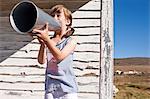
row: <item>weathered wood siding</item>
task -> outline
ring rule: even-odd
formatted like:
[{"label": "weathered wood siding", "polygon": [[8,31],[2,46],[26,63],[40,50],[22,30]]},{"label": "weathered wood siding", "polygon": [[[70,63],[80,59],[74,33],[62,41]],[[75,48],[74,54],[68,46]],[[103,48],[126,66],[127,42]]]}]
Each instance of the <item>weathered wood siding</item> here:
[{"label": "weathered wood siding", "polygon": [[[11,0],[10,2],[2,0],[0,6],[2,9],[0,21],[0,58],[2,62],[0,64],[0,96],[5,97],[2,99],[22,99],[26,98],[31,99],[42,99],[44,94],[44,81],[45,65],[40,65],[37,61],[37,56],[39,48],[39,44],[37,40],[32,40],[29,36],[16,33],[11,27],[9,21],[8,15],[11,9],[19,0]],[[52,6],[56,4],[60,3],[65,5],[72,10],[73,14],[73,27],[75,28],[75,32],[74,36],[76,36],[78,44],[75,50],[74,61],[74,70],[77,77],[77,81],[79,85],[79,99],[98,99],[99,97],[98,92],[99,94],[99,84],[100,50],[100,44],[101,12],[101,4],[100,0],[44,0],[32,0],[41,8],[46,11]],[[49,3],[51,4],[49,7]]]},{"label": "weathered wood siding", "polygon": [[[58,4],[62,4],[66,6],[68,8],[73,12],[77,10],[84,5],[90,1],[91,0],[30,0],[32,1],[37,5],[39,5],[37,6],[45,11],[46,11],[50,10],[48,9],[55,5]],[[8,16],[10,12],[10,11],[14,6],[15,5],[22,0],[0,0],[0,8],[1,6],[0,10],[1,14],[0,12],[0,16]]]},{"label": "weathered wood siding", "polygon": [[99,95],[100,99],[113,99],[113,0],[102,0],[102,9],[101,14],[102,12],[101,23],[101,47],[100,45],[101,49],[100,56],[101,57],[100,62],[101,63],[100,68],[101,66],[100,71],[100,76],[99,80],[100,84],[100,93]]}]

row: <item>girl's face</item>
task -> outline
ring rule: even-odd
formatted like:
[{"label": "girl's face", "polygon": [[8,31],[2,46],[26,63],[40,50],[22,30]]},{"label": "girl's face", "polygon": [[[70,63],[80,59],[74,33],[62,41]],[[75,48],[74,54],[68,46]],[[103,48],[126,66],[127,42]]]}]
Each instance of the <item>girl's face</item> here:
[{"label": "girl's face", "polygon": [[63,9],[59,12],[61,13],[55,13],[54,18],[60,22],[61,23],[61,27],[66,29],[68,24],[71,22],[65,18],[67,17],[65,17]]}]

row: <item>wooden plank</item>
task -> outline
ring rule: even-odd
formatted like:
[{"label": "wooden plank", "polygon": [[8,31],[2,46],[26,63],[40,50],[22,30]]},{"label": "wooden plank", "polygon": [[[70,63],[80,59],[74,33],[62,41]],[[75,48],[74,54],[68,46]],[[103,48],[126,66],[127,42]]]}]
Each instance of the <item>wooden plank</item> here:
[{"label": "wooden plank", "polygon": [[[90,61],[92,60],[95,61],[93,60],[97,61],[99,60],[99,56],[98,58],[99,54],[98,55],[99,48],[99,44],[91,44],[93,45],[81,44],[83,45],[78,45],[75,51],[75,55],[76,53],[78,54],[74,56],[76,57],[75,60],[81,60]],[[31,59],[32,61],[32,58],[35,59],[37,58],[37,56],[39,48],[39,44],[28,44],[28,45],[20,49],[21,51],[16,52],[16,53],[11,56],[12,58],[15,57],[18,59],[14,60],[13,58],[14,61],[19,60],[17,57],[23,58],[28,57],[27,59]],[[88,55],[88,60],[86,60],[86,59]],[[38,50],[36,51],[31,51],[33,50]],[[92,57],[93,57],[94,55],[94,58],[89,58]],[[27,52],[28,51],[30,52]]]},{"label": "wooden plank", "polygon": [[[33,51],[36,52],[31,54],[31,52],[27,53],[23,52],[18,53],[20,52],[18,52],[13,55],[11,55],[8,59],[1,63],[1,64],[5,64],[9,65],[7,64],[20,65],[24,65],[22,64],[27,65],[38,65],[39,63],[37,61],[37,54],[38,56],[37,52]],[[99,53],[85,52],[87,53],[79,52],[75,52],[74,55],[74,60],[86,61],[87,62],[97,61],[98,62],[100,60],[99,55]],[[30,63],[25,63],[28,61],[30,61]],[[23,54],[20,54],[21,53]],[[32,61],[34,62],[31,62]]]},{"label": "wooden plank", "polygon": [[[44,81],[41,81],[37,82],[39,81],[33,82],[34,81],[29,82],[19,81],[7,81],[3,80],[2,82],[1,80],[1,84],[0,89],[5,89],[5,90],[9,89],[22,90],[29,90],[33,91],[32,90],[34,91],[39,90],[43,91],[44,89]],[[94,77],[88,77],[84,78],[80,77],[77,82],[78,82],[79,92],[84,92],[89,93],[87,92],[96,93],[98,92],[98,78],[96,77],[92,78]],[[87,87],[88,86],[90,87]],[[92,90],[89,90],[90,89]]]},{"label": "wooden plank", "polygon": [[78,69],[74,69],[74,72],[76,76],[96,76],[96,78],[99,74],[99,70],[87,69],[82,70],[82,71]]},{"label": "wooden plank", "polygon": [[[42,83],[43,81],[41,81],[41,79],[40,80],[38,76],[36,78],[34,77],[34,80],[32,78],[31,76],[28,76],[23,78],[23,77],[18,78],[18,77],[13,78],[13,76],[7,76],[7,80],[4,80],[3,77],[6,78],[6,76],[4,76],[1,78],[1,76],[0,76],[0,79],[2,79],[2,80],[0,80],[1,81],[1,84],[2,86],[0,86],[0,89],[2,89],[6,91],[8,90],[8,91],[20,90],[21,91],[22,90],[23,91],[23,90],[29,91],[29,92],[32,91],[32,94],[39,91],[43,91],[44,90],[44,83]],[[79,93],[97,93],[98,92],[98,87],[97,87],[98,86],[98,78],[97,77],[78,77],[76,78],[79,85]],[[39,79],[40,81],[39,82],[41,82],[41,83],[38,83],[38,80],[35,80],[35,79]],[[27,83],[27,82],[25,83],[25,81],[28,81],[28,82],[31,81],[32,83]],[[37,83],[33,83],[34,81],[35,80]],[[43,78],[42,79],[44,80],[44,76],[42,76]],[[90,86],[90,87],[87,87],[87,86]],[[89,89],[92,89],[92,90],[89,90]],[[3,82],[5,82],[4,84]],[[15,78],[17,78],[15,79]],[[2,81],[4,81],[2,82]],[[17,82],[19,82],[17,83]],[[30,79],[30,80],[29,80]],[[8,81],[9,80],[9,81]],[[86,81],[86,82],[85,82]],[[27,93],[27,92],[26,93]]]},{"label": "wooden plank", "polygon": [[[74,68],[76,69],[83,70],[87,68],[88,69],[99,69],[100,63],[99,65],[99,61],[97,62],[93,61],[93,62],[85,60],[74,60],[73,65]],[[33,67],[42,68],[46,66],[43,65],[38,65],[34,64],[30,65],[32,64],[28,65],[27,63],[27,65],[24,63],[22,64],[18,62],[19,63],[11,64],[7,63],[7,62],[5,59],[1,64],[0,62],[1,65],[8,66],[16,66],[14,65],[18,66],[22,66],[22,67],[26,66],[30,67],[35,66]]]},{"label": "wooden plank", "polygon": [[32,82],[37,83],[44,83],[45,80],[45,76],[43,75],[32,75],[28,76],[24,75],[4,75],[0,74],[0,82],[11,83],[19,82],[22,83],[34,83]]},{"label": "wooden plank", "polygon": [[[12,37],[14,38],[16,36],[16,38],[18,37],[18,39],[22,37],[29,39],[29,38],[31,39],[30,36],[27,35],[21,35],[15,32],[15,31],[12,29],[11,30],[8,30],[10,28],[10,24],[8,25],[8,27],[6,25],[3,25],[4,27],[3,29],[1,29],[1,32],[2,34],[0,34],[6,36],[7,35],[13,34]],[[99,34],[100,33],[100,29],[98,28],[96,29],[95,28],[88,28],[88,29],[84,29],[84,28],[82,28],[80,29],[80,28],[75,28],[76,31],[75,33],[77,32],[77,34],[82,34],[82,33],[85,33],[87,35],[87,34]],[[82,24],[83,22],[81,24],[80,26],[83,26],[84,24]],[[4,23],[7,23],[8,24],[8,22],[4,22]],[[95,23],[99,23],[99,21]],[[5,19],[4,20],[7,20],[7,18]],[[100,24],[97,24],[97,25],[100,25]],[[79,20],[78,18],[77,20]],[[76,23],[78,23],[78,21]],[[3,18],[2,18],[3,21]],[[5,33],[2,33],[5,32]],[[92,20],[91,21],[92,22]],[[2,28],[2,26],[1,27]],[[84,21],[84,20],[83,20]],[[94,22],[94,21],[93,22]],[[2,22],[3,23],[3,22]],[[85,23],[85,22],[84,23]],[[86,22],[87,23],[87,22]],[[87,24],[88,25],[88,24]],[[6,27],[7,27],[7,28]],[[13,32],[14,31],[14,32]]]},{"label": "wooden plank", "polygon": [[[1,82],[0,90],[1,89],[9,90],[7,89],[21,90],[36,91],[43,91],[44,89],[44,83],[40,84],[42,83],[5,83]],[[89,93],[87,92],[92,93],[97,93],[98,91],[98,85],[94,85],[95,83],[92,84],[93,83],[82,85],[80,85],[82,86],[78,85],[79,89],[79,92],[82,92]]]},{"label": "wooden plank", "polygon": [[[63,4],[64,5],[73,12],[79,8],[83,5],[87,3],[89,1],[91,0],[81,0],[83,1],[77,0],[70,0],[72,1],[68,0],[58,0],[60,1],[56,0],[49,0],[51,1],[48,0],[44,2],[42,1],[44,0],[40,1],[33,1],[38,7],[42,9],[45,8],[50,8],[55,5],[58,4]],[[2,1],[2,3],[0,3],[1,9],[1,11],[7,11],[9,12],[2,13],[1,16],[8,16],[10,12],[10,11],[19,1],[20,0],[16,0],[10,1],[10,0],[6,2]]]},{"label": "wooden plank", "polygon": [[[99,52],[100,46],[99,44],[77,44],[75,51],[79,51],[82,52],[80,51],[85,52],[87,51],[88,53],[88,51],[93,52],[91,51],[95,52]],[[38,51],[40,46],[38,45],[40,44],[30,44],[32,43],[29,44],[26,46],[20,49],[22,51],[28,50],[29,51]]]},{"label": "wooden plank", "polygon": [[103,3],[101,4],[103,5],[102,8],[102,23],[101,28],[102,26],[101,35],[101,54],[100,58],[101,56],[100,78],[99,77],[100,83],[99,82],[100,89],[100,95],[99,93],[100,99],[113,99],[113,74],[114,76],[113,71],[113,0],[102,0]]},{"label": "wooden plank", "polygon": [[[81,36],[79,40],[79,38],[78,36],[78,41],[81,39],[82,40],[84,40],[86,41],[81,42],[79,42],[78,43],[76,47],[75,51],[83,51],[84,52],[89,51],[93,52],[91,51],[95,52],[93,51],[98,52],[99,52],[100,47],[99,43],[98,39],[99,40],[98,38],[100,38],[98,36],[96,37],[97,36],[93,37],[93,38],[91,37],[87,37],[86,36],[82,37]],[[40,47],[40,45],[39,44],[35,44],[36,40],[34,40],[34,43],[30,43],[20,49],[22,51],[28,50],[29,51],[38,51]],[[97,42],[94,42],[94,37],[95,38],[97,39]],[[93,39],[91,40],[89,39],[90,38],[91,38]],[[90,40],[87,42],[88,39]],[[87,40],[85,38],[86,37],[87,39]],[[85,39],[83,39],[81,38],[83,38]]]},{"label": "wooden plank", "polygon": [[0,90],[0,96],[4,99],[44,99],[44,92],[36,92],[26,91],[22,91],[8,90]]},{"label": "wooden plank", "polygon": [[32,51],[28,52],[24,51],[17,51],[17,52],[10,56],[10,58],[14,58],[12,57],[17,58],[30,58],[33,59],[31,58],[37,59],[38,55],[38,51]]},{"label": "wooden plank", "polygon": [[98,86],[99,82],[98,77],[77,77],[78,86],[79,90],[79,92],[87,92],[85,93],[92,92],[90,93],[94,92],[92,93],[98,93],[99,86],[98,88],[99,84]]},{"label": "wooden plank", "polygon": [[[97,62],[93,61],[93,62],[85,60],[74,60],[73,65],[74,68],[77,69],[81,70],[88,69],[98,69],[99,67],[99,61]],[[41,65],[37,63],[37,64],[32,63],[28,64],[29,63],[23,63],[25,62],[21,63],[23,62],[21,61],[20,62],[18,61],[19,60],[21,60],[21,57],[20,59],[19,58],[15,64],[11,64],[7,63],[8,61],[9,60],[4,60],[4,61],[0,63],[1,66],[12,67],[10,66],[14,67],[13,66],[28,67],[43,68],[45,67],[45,65]],[[36,61],[36,59],[33,60]]]},{"label": "wooden plank", "polygon": [[[93,26],[100,26],[100,19],[92,19],[92,18],[91,19],[83,19],[81,18],[81,19],[79,18],[79,19],[73,19],[73,23],[72,26],[90,26],[93,25]],[[9,17],[1,17],[0,22],[4,23],[4,25],[3,26],[1,26],[1,29],[2,29],[1,32],[3,29],[8,30],[4,32],[10,32],[10,31],[14,31],[11,26],[10,26]],[[6,27],[9,27],[9,28],[6,28]],[[86,16],[86,15],[85,15]],[[88,15],[87,16],[88,16]],[[5,28],[6,28],[6,29]]]},{"label": "wooden plank", "polygon": [[4,74],[17,75],[22,75],[20,74],[24,72],[26,75],[32,75],[39,74],[37,75],[44,74],[45,73],[45,69],[41,69],[34,67],[22,67],[24,66],[20,67],[22,66],[18,67],[10,66],[12,67],[0,67],[1,71],[0,69],[0,74]]},{"label": "wooden plank", "polygon": [[38,51],[40,47],[40,44],[30,43],[28,44],[20,49],[21,50],[25,50],[23,51],[27,50],[30,51],[35,50],[33,51]]},{"label": "wooden plank", "polygon": [[[35,2],[38,7],[41,8],[50,8],[55,5],[57,4],[61,4],[65,6],[72,11],[72,13],[76,8],[76,10],[85,4],[89,1],[91,0],[82,0],[84,1],[80,0],[76,1],[77,0],[71,0],[73,1],[67,0],[50,0],[50,2],[46,4],[47,3],[40,3],[36,2],[38,3]],[[72,10],[73,8],[74,10]]]},{"label": "wooden plank", "polygon": [[13,50],[14,49],[15,50],[19,49],[27,44],[29,42],[17,42],[13,41],[15,42],[11,41],[13,42],[9,41],[8,42],[4,41],[0,41],[0,50],[8,50],[12,49]]},{"label": "wooden plank", "polygon": [[91,51],[95,52],[93,51],[98,52],[99,52],[100,46],[99,44],[79,44],[78,46],[77,44],[75,51],[84,51],[82,52],[86,51],[90,51],[93,52]]},{"label": "wooden plank", "polygon": [[78,95],[79,99],[99,99],[99,94],[97,93],[92,94],[94,93],[78,93]]},{"label": "wooden plank", "polygon": [[27,65],[39,65],[40,67],[40,65],[37,60],[38,59],[27,59],[13,58],[7,58],[7,59],[0,63],[0,65],[17,65],[18,67],[18,65],[22,66]]},{"label": "wooden plank", "polygon": [[10,26],[10,24],[5,22],[9,22],[9,16],[7,17],[0,17],[0,22],[4,23],[3,24],[3,25],[1,23],[1,26],[2,26],[7,25],[5,26]]},{"label": "wooden plank", "polygon": [[85,61],[87,62],[81,61],[74,61],[73,63],[73,67],[76,68],[81,69],[79,70],[90,69],[99,69],[100,65],[100,63],[98,62],[89,62]]},{"label": "wooden plank", "polygon": [[[87,43],[92,44],[98,44],[100,41],[100,37],[98,35],[95,35],[91,36],[73,36],[76,37],[76,41],[80,44],[89,44]],[[7,41],[0,41],[1,43],[0,47],[2,48],[6,47],[4,48],[9,48],[13,49],[14,48],[10,45],[15,44],[17,45],[13,47],[17,47],[19,44],[21,46],[22,44],[22,47],[26,45],[26,44],[30,42],[27,40],[25,41],[23,40],[19,42],[19,39],[18,41],[16,40],[13,41],[12,42],[10,41],[5,42]],[[37,43],[33,43],[29,46],[40,46],[35,44],[38,44],[38,41]]]},{"label": "wooden plank", "polygon": [[75,27],[80,27],[83,26],[81,27],[88,26],[100,26],[100,19],[73,19],[72,26]]},{"label": "wooden plank", "polygon": [[[0,82],[11,83],[39,83],[43,84],[45,80],[45,75],[39,76],[41,75],[36,75],[26,76],[20,75],[16,76],[12,75],[1,75],[0,73]],[[83,76],[81,77],[76,77],[76,81],[77,81],[79,85],[81,85],[94,84],[95,86],[98,85],[99,80],[98,77],[92,76],[84,76],[86,77]]]},{"label": "wooden plank", "polygon": [[[79,0],[70,0],[72,1],[68,0],[61,0],[57,1],[55,0],[53,1],[48,1],[42,2],[44,1],[38,2],[40,1],[34,1],[37,6],[41,8],[48,8],[48,9],[57,4],[62,4],[64,5],[73,12],[74,12],[74,11],[79,9],[80,10],[99,10],[100,12],[100,0],[90,0],[92,1],[88,0],[81,0],[83,1]],[[14,1],[10,1],[8,2],[2,1],[2,3],[0,3],[1,8],[1,12],[0,15],[3,16],[8,16],[10,12],[10,10],[20,1],[14,0],[16,1],[12,0]],[[47,9],[46,11],[48,11]],[[84,5],[85,4],[87,5]],[[84,7],[81,7],[82,6]]]},{"label": "wooden plank", "polygon": [[2,34],[10,32],[14,32],[13,28],[11,26],[9,21],[9,17],[0,17],[0,23],[4,23],[2,24],[0,24],[0,33],[4,33]]},{"label": "wooden plank", "polygon": [[74,60],[78,60],[87,61],[100,61],[100,59],[99,55],[101,54],[97,53],[94,53],[90,52],[84,53],[80,52],[82,53],[74,53]]},{"label": "wooden plank", "polygon": [[92,0],[90,1],[83,6],[78,9],[83,10],[99,10],[100,12],[101,8],[100,10],[101,6],[100,4],[101,2],[100,1],[102,0]]},{"label": "wooden plank", "polygon": [[1,89],[9,89],[22,90],[32,90],[30,91],[34,90],[32,91],[37,90],[44,90],[44,82],[43,84],[39,83],[9,83],[1,82],[0,90]]},{"label": "wooden plank", "polygon": [[[36,91],[43,91],[44,89],[44,82],[43,84],[39,83],[3,83],[1,82],[0,90],[1,89],[7,90],[10,89],[17,90],[21,90]],[[96,85],[92,85],[92,83],[88,85],[85,85],[87,84],[80,86],[79,84],[78,88],[79,86],[79,92],[92,93],[97,93],[98,92],[98,88],[100,88]],[[93,84],[95,84],[94,82]]]},{"label": "wooden plank", "polygon": [[4,60],[10,56],[11,54],[16,52],[18,50],[0,50],[0,62]]},{"label": "wooden plank", "polygon": [[[5,41],[5,42],[13,42],[16,41],[16,42],[30,42],[32,39],[29,35],[22,35],[18,33],[15,33],[15,32],[13,33],[13,32],[7,33],[6,31],[5,33],[0,33],[0,43],[1,41]],[[12,33],[12,34],[11,33]],[[11,35],[11,36],[10,35]]]},{"label": "wooden plank", "polygon": [[[0,96],[4,98],[2,99],[44,99],[44,91],[32,91],[34,92],[28,91],[21,91],[7,90],[0,90]],[[78,93],[78,98],[81,99],[90,99],[94,98],[95,99],[99,99],[98,96],[98,94],[96,93],[85,93],[81,92],[83,93]]]},{"label": "wooden plank", "polygon": [[[84,35],[80,36],[77,35],[73,37],[77,38],[76,39],[77,43],[79,43],[83,44],[84,42],[88,42],[86,43],[87,45],[89,41],[89,44],[93,43],[97,43],[96,44],[100,42],[100,36],[98,35],[92,35],[88,36]],[[32,41],[34,43],[38,44],[37,38],[36,40]],[[97,33],[96,31],[95,33]]]},{"label": "wooden plank", "polygon": [[[79,7],[88,2],[89,1],[91,0],[81,0],[83,1],[77,0],[58,0],[60,1],[56,0],[58,1],[54,0],[48,0],[44,2],[43,0],[42,1],[36,0],[32,0],[38,7],[42,9],[43,8],[50,8],[55,5],[58,4],[62,4],[66,6],[70,9],[74,8],[78,9],[76,8]],[[0,5],[2,8],[2,10],[6,10],[7,9],[8,10],[12,8],[13,8],[13,6],[17,4],[18,2],[19,4],[19,0],[14,0],[12,1],[10,0],[6,2],[2,1],[2,3]],[[9,8],[6,8],[6,6],[9,6]]]},{"label": "wooden plank", "polygon": [[100,42],[100,37],[96,35],[92,36],[75,36],[78,43],[86,42],[90,42],[95,43]]},{"label": "wooden plank", "polygon": [[74,36],[75,35],[84,35],[82,36],[86,35],[84,36],[90,36],[95,34],[96,35],[100,35],[100,28],[98,27],[94,27],[92,28],[85,28],[87,29],[83,28],[75,28]]},{"label": "wooden plank", "polygon": [[90,18],[88,19],[93,18],[100,18],[100,11],[82,11],[78,10],[80,11],[76,11],[72,14],[73,18]]},{"label": "wooden plank", "polygon": [[[32,51],[28,52],[24,51],[17,51],[17,52],[10,56],[10,58],[22,58],[33,59],[37,59],[38,53],[38,51]],[[84,59],[88,58],[87,62],[89,60],[95,60],[95,61],[99,60],[98,56],[99,58],[99,53],[89,52],[84,52],[80,51],[82,52],[74,52],[74,56],[76,60],[78,57],[82,59]]]},{"label": "wooden plank", "polygon": [[[21,67],[16,67],[9,65],[12,67],[0,67],[0,74],[3,75],[21,75],[21,73],[25,73],[27,75],[41,75],[45,74],[45,69],[43,68],[30,67],[26,67],[20,66]],[[93,70],[95,69],[84,69],[82,70],[78,69],[74,69],[74,71],[77,77],[78,76],[98,76],[99,75],[99,71],[97,69]],[[4,64],[3,66],[5,66]]]}]

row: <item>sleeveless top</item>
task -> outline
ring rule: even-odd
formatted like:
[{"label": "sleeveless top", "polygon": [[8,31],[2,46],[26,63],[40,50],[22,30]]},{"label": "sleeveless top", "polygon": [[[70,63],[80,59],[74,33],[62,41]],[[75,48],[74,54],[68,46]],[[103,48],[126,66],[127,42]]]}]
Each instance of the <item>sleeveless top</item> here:
[{"label": "sleeveless top", "polygon": [[[78,88],[77,89],[77,84],[75,79],[75,75],[73,71],[73,53],[75,52],[71,52],[66,58],[59,62],[56,61],[56,60],[47,48],[47,64],[46,71],[45,88],[46,92],[54,93],[56,91],[60,91],[60,90],[64,92],[69,93],[77,92]],[[55,46],[61,50],[62,50],[69,41],[70,39],[71,41],[71,37],[67,37],[69,38],[66,38]]]}]

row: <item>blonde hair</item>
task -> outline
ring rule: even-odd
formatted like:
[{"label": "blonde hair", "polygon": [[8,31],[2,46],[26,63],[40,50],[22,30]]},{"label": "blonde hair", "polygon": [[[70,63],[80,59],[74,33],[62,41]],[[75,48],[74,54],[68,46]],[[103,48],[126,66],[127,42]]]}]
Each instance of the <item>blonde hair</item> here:
[{"label": "blonde hair", "polygon": [[55,6],[51,8],[49,14],[54,17],[56,15],[54,14],[61,13],[62,9],[66,19],[70,21],[70,22],[67,26],[67,31],[68,31],[63,37],[67,38],[68,37],[72,35],[73,35],[73,34],[75,30],[71,27],[72,23],[72,15],[71,11],[67,9],[64,5],[55,5]]}]

